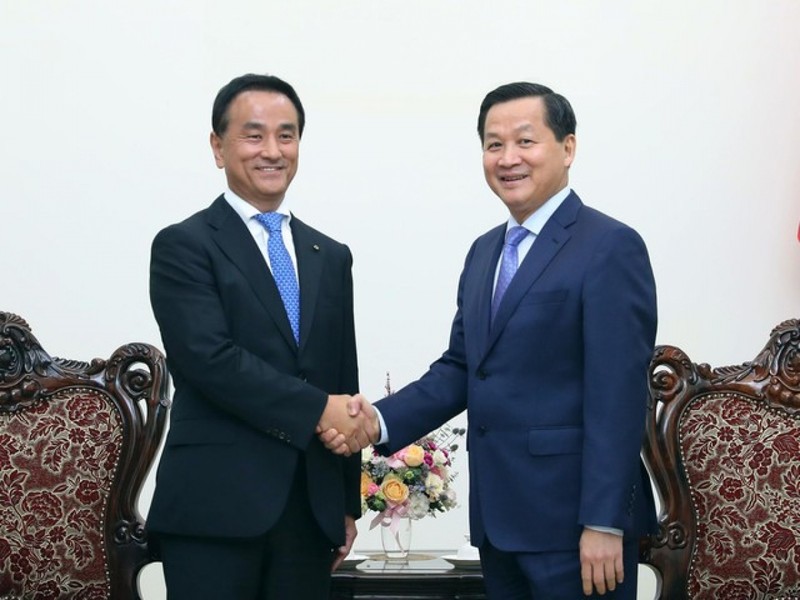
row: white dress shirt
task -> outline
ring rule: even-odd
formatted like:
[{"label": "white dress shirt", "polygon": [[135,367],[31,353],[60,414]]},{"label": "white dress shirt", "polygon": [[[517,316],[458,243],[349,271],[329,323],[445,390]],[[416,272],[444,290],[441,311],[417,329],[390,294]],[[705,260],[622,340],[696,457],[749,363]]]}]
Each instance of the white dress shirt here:
[{"label": "white dress shirt", "polygon": [[[511,228],[517,226],[521,226],[528,230],[529,234],[518,244],[517,249],[518,263],[518,267],[522,262],[546,223],[570,193],[571,188],[565,187],[549,199],[522,223],[517,223],[513,216],[510,216],[506,226],[506,233]],[[502,260],[502,252],[498,260],[495,272],[494,286],[495,290]]]},{"label": "white dress shirt", "polygon": [[[261,213],[258,209],[237,195],[228,188],[223,195],[225,199],[242,220],[253,237],[267,265],[271,268],[268,252],[269,231],[254,217]],[[282,220],[281,229],[282,238],[292,262],[296,279],[298,276],[297,261],[290,224],[291,214],[288,210],[286,199],[284,199],[276,212],[288,217]]]}]

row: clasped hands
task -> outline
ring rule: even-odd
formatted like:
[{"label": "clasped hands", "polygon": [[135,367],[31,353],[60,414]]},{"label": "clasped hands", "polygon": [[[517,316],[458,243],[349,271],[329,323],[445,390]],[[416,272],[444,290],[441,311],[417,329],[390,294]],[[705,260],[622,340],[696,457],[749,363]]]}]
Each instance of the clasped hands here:
[{"label": "clasped hands", "polygon": [[376,443],[380,436],[380,427],[376,411],[365,397],[359,393],[354,396],[344,395],[329,395],[327,403],[316,429],[319,438],[327,448],[336,454],[347,456],[360,451],[368,445]]}]

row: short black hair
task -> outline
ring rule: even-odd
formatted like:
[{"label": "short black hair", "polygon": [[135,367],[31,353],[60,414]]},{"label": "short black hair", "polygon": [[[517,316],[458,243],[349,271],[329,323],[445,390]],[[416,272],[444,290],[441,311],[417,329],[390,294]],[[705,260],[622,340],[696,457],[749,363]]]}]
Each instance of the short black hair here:
[{"label": "short black hair", "polygon": [[503,85],[488,93],[481,104],[478,119],[478,131],[481,141],[484,142],[484,132],[486,116],[490,108],[496,104],[525,97],[541,97],[545,103],[546,124],[553,132],[556,138],[560,143],[568,134],[574,134],[576,130],[576,119],[572,108],[567,99],[546,86],[539,84],[527,82],[515,82]]},{"label": "short black hair", "polygon": [[251,90],[269,91],[279,93],[286,96],[293,103],[298,115],[299,137],[302,137],[305,123],[305,115],[303,107],[298,95],[290,84],[275,76],[249,73],[235,78],[219,90],[213,104],[212,115],[212,129],[216,135],[221,137],[225,132],[229,123],[228,109],[235,98],[243,92]]}]

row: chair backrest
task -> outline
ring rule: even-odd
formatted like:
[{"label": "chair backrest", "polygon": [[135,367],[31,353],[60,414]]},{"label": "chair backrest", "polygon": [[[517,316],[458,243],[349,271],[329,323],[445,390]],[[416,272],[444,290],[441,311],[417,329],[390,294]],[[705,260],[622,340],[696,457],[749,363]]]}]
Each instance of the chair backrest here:
[{"label": "chair backrest", "polygon": [[661,502],[660,532],[641,542],[641,561],[654,567],[660,575],[659,599],[723,599],[800,598],[800,320],[783,321],[772,332],[768,343],[753,361],[737,366],[712,368],[707,364],[694,364],[680,349],[669,346],[657,346],[650,368],[651,403],[643,454]]},{"label": "chair backrest", "polygon": [[151,560],[143,524],[135,503],[163,436],[169,404],[169,379],[163,354],[148,344],[128,344],[121,347],[107,360],[94,359],[91,363],[54,358],[45,352],[22,317],[0,311],[0,598],[73,598],[83,600],[139,598],[137,580],[139,570]]}]

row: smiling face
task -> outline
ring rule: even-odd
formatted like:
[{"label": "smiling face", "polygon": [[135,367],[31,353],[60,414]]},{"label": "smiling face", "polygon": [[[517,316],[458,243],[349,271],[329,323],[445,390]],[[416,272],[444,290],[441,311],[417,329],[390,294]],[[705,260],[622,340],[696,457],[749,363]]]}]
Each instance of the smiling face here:
[{"label": "smiling face", "polygon": [[285,95],[272,91],[251,90],[240,93],[231,103],[227,112],[227,127],[221,135],[211,134],[211,144],[217,166],[224,169],[230,190],[263,212],[274,211],[281,203],[297,169],[299,150],[299,130],[297,109]]},{"label": "smiling face", "polygon": [[485,177],[489,186],[503,202],[518,223],[522,223],[551,197],[568,184],[568,170],[574,158],[576,139],[574,134],[568,134],[559,142],[546,122],[546,107],[541,97],[530,96],[499,103],[491,107],[486,115],[483,143],[483,164]]}]

